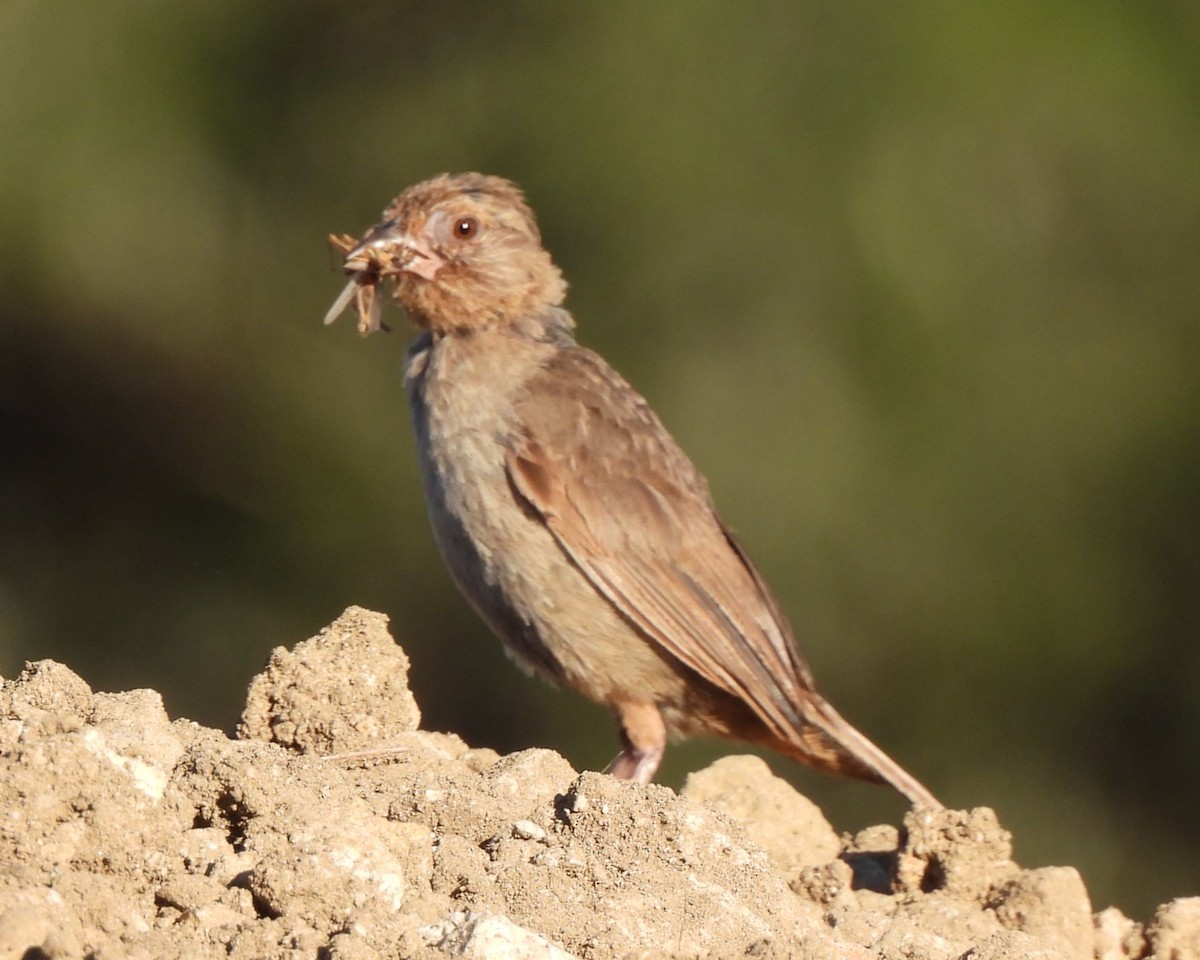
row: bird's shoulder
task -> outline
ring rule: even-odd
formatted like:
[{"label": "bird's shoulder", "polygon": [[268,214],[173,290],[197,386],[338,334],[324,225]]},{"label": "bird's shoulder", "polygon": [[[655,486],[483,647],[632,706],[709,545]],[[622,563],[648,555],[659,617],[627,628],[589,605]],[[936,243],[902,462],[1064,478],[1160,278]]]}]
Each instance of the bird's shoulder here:
[{"label": "bird's shoulder", "polygon": [[574,344],[556,350],[525,383],[514,405],[519,427],[511,453],[518,468],[542,482],[551,500],[568,495],[580,506],[588,503],[611,512],[641,502],[663,521],[673,520],[662,513],[699,509],[707,513],[712,510],[707,483],[642,395],[596,352]]}]

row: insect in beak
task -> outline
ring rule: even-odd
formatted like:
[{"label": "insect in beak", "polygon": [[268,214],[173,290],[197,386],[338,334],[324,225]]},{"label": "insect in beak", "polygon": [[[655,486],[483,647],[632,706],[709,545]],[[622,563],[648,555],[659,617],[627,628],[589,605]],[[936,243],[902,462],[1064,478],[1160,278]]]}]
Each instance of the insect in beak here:
[{"label": "insect in beak", "polygon": [[329,241],[338,252],[344,254],[344,269],[352,278],[326,314],[324,324],[332,324],[352,303],[359,319],[358,328],[360,334],[366,335],[379,329],[389,330],[381,321],[381,301],[378,295],[378,286],[384,277],[394,277],[406,272],[426,280],[433,280],[445,261],[423,239],[397,232],[395,221],[388,221],[374,228],[358,241],[348,235],[330,235]]}]

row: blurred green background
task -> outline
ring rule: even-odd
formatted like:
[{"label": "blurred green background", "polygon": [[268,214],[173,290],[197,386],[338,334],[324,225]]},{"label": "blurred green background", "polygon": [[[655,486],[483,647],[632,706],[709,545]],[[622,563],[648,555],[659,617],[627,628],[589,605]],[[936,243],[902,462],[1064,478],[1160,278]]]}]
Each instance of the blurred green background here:
[{"label": "blurred green background", "polygon": [[[423,514],[399,373],[408,332],[359,340],[349,320],[327,329],[319,321],[343,284],[324,235],[365,230],[404,185],[448,169],[502,173],[524,185],[568,279],[580,333],[643,390],[710,479],[718,503],[773,583],[831,700],[952,806],[995,806],[1024,865],[1077,864],[1096,901],[1144,918],[1159,900],[1200,893],[1200,387],[1200,8],[1192,0],[1070,3],[582,3],[66,2],[6,0],[0,12],[0,673],[12,677],[25,659],[60,658],[100,689],[160,688],[172,713],[231,729],[249,680],[273,647],[307,638],[353,602],[389,613],[429,725],[502,750],[551,745],[580,767],[603,768],[617,747],[604,712],[521,676],[447,583]],[[888,791],[836,782],[776,761],[845,830],[902,814]],[[670,751],[662,779],[671,784],[728,748],[696,743]]]}]

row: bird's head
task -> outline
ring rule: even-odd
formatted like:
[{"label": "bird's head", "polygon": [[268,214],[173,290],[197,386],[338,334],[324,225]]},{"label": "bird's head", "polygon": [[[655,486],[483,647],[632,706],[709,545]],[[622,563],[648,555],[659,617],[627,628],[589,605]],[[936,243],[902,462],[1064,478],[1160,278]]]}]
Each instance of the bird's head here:
[{"label": "bird's head", "polygon": [[360,330],[368,332],[379,327],[379,307],[374,291],[385,278],[394,280],[396,299],[418,326],[438,332],[463,331],[514,323],[529,315],[562,303],[567,285],[542,244],[535,218],[518,187],[506,179],[474,173],[439,176],[408,188],[385,210],[382,222],[360,238],[330,237],[335,246],[346,254],[345,270],[353,279],[325,319],[328,324],[354,301],[360,317]]}]

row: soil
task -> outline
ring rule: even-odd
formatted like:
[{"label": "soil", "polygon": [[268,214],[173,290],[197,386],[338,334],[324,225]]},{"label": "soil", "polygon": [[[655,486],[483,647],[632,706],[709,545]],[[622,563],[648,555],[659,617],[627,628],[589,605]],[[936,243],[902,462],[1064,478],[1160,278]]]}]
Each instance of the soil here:
[{"label": "soil", "polygon": [[290,651],[280,647],[252,683],[237,738],[167,715],[156,692],[97,693],[66,667],[51,660],[28,664],[19,677],[0,686],[0,958],[320,958],[324,960],[445,956],[527,958],[703,957],[900,958],[1200,960],[1200,897],[1165,903],[1145,928],[1110,908],[1096,913],[1077,871],[1070,867],[1021,868],[1011,860],[1011,838],[990,810],[910,812],[899,827],[882,825],[840,838],[815,806],[753,757],[729,757],[691,776],[681,794],[577,771],[552,751],[528,750],[506,756],[470,747],[453,735],[419,730],[420,713],[407,685],[408,662],[380,614],[352,607],[332,625]]}]

